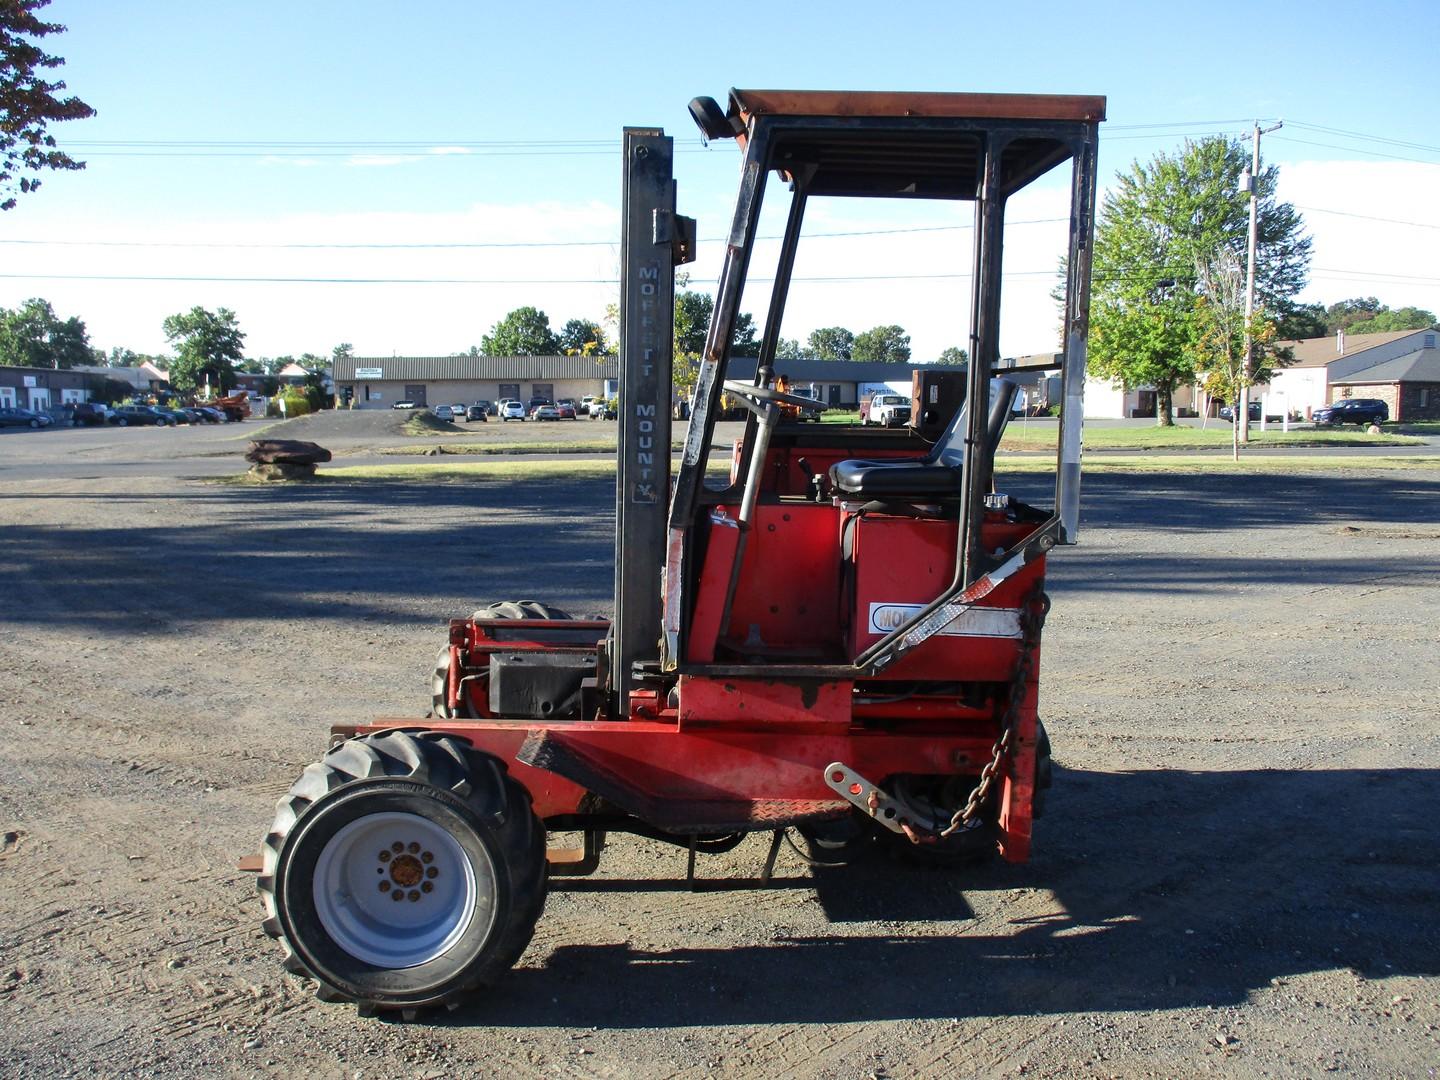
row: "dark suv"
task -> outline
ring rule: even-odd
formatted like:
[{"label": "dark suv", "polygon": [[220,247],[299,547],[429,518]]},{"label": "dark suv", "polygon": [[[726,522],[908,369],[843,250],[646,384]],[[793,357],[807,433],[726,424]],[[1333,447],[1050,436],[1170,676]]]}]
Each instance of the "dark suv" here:
[{"label": "dark suv", "polygon": [[1317,409],[1312,412],[1312,421],[1318,425],[1354,423],[1359,425],[1380,424],[1389,421],[1387,402],[1377,399],[1341,399]]},{"label": "dark suv", "polygon": [[73,421],[78,426],[89,426],[104,425],[109,420],[110,410],[106,405],[99,403],[77,403],[73,408]]}]

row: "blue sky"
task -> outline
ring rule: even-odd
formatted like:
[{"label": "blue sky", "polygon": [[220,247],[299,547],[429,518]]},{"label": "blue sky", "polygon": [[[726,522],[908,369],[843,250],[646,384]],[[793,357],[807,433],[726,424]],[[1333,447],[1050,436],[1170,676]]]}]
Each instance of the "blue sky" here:
[{"label": "blue sky", "polygon": [[[754,9],[685,5],[310,2],[237,4],[56,0],[45,14],[70,30],[49,42],[68,62],[61,75],[100,115],[54,131],[89,169],[55,177],[0,219],[0,275],[0,307],[37,295],[86,320],[95,345],[162,350],[161,319],[194,304],[235,308],[254,355],[320,352],[348,340],[364,355],[452,352],[474,343],[508,308],[533,302],[558,322],[575,315],[598,318],[615,292],[621,126],[658,123],[676,138],[681,210],[699,218],[701,237],[717,237],[728,224],[737,157],[732,144],[701,148],[684,106],[697,93],[722,98],[729,86],[1088,93],[1108,95],[1110,120],[1102,129],[1102,175],[1210,130],[1244,134],[1253,118],[1287,120],[1265,143],[1266,160],[1282,164],[1282,195],[1301,207],[1316,244],[1311,300],[1367,295],[1439,309],[1440,155],[1432,43],[1440,37],[1440,5],[1429,3],[1326,4],[1010,4],[773,4]],[[939,239],[900,235],[843,245],[819,239],[810,266],[874,273],[863,285],[798,287],[784,333],[799,337],[817,325],[904,324],[921,360],[963,340],[965,304],[954,281],[886,282],[887,269],[944,272],[967,261],[964,232]],[[1041,270],[1054,265],[1060,193],[1053,183],[1013,210],[1011,219],[1043,223],[1012,229],[1007,258],[1007,353],[1051,348],[1055,321]],[[817,213],[816,231],[962,221],[955,208],[863,204]],[[461,278],[497,284],[447,285],[125,280],[132,277]],[[281,244],[576,244],[526,248],[286,248]],[[698,287],[717,267],[713,243],[693,269]]]}]

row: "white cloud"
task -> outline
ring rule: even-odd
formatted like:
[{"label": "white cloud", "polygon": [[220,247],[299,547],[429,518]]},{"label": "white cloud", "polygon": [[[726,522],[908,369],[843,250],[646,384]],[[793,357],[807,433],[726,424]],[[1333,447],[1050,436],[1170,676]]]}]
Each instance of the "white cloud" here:
[{"label": "white cloud", "polygon": [[352,167],[387,167],[406,164],[421,160],[417,155],[397,155],[363,154],[352,156],[346,160],[345,165]]}]

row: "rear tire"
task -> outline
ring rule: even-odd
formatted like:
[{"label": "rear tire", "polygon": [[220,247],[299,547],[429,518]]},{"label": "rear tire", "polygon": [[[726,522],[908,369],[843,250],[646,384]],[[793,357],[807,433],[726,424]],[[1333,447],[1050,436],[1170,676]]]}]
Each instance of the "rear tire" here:
[{"label": "rear tire", "polygon": [[461,996],[498,978],[519,959],[530,940],[546,896],[545,834],[525,791],[495,758],[476,752],[463,740],[433,732],[387,732],[346,740],[308,768],[277,805],[277,816],[265,840],[259,888],[265,910],[263,930],[284,945],[286,970],[313,980],[321,1000],[356,1002],[362,1014],[399,1009],[410,1019],[423,1007],[456,1004]]},{"label": "rear tire", "polygon": [[[472,621],[514,620],[529,619],[569,620],[573,617],[562,609],[531,600],[497,602],[474,612],[471,617]],[[452,652],[447,644],[438,653],[432,681],[432,715],[441,719],[457,719],[448,707],[448,680]],[[478,717],[469,704],[467,695],[462,695],[462,710],[470,720]]]}]

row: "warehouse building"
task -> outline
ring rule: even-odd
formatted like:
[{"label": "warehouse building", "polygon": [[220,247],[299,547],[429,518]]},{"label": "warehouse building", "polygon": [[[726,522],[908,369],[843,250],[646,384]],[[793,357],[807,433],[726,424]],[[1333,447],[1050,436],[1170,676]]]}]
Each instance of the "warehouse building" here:
[{"label": "warehouse building", "polygon": [[[617,357],[546,356],[478,357],[338,357],[332,374],[339,402],[358,409],[390,408],[398,401],[411,401],[417,407],[488,400],[544,398],[551,400],[613,394],[620,375]],[[774,365],[800,392],[813,394],[829,408],[855,408],[864,396],[881,388],[908,393],[912,372],[926,365],[783,359]],[[748,380],[754,377],[755,360],[735,357],[729,372],[731,378]]]},{"label": "warehouse building", "polygon": [[544,398],[552,401],[564,398],[574,399],[604,393],[606,380],[618,381],[619,367],[617,357],[550,356],[462,357],[338,357],[334,363],[333,378],[338,401],[357,409],[386,409],[407,400],[420,407],[488,400]]}]

